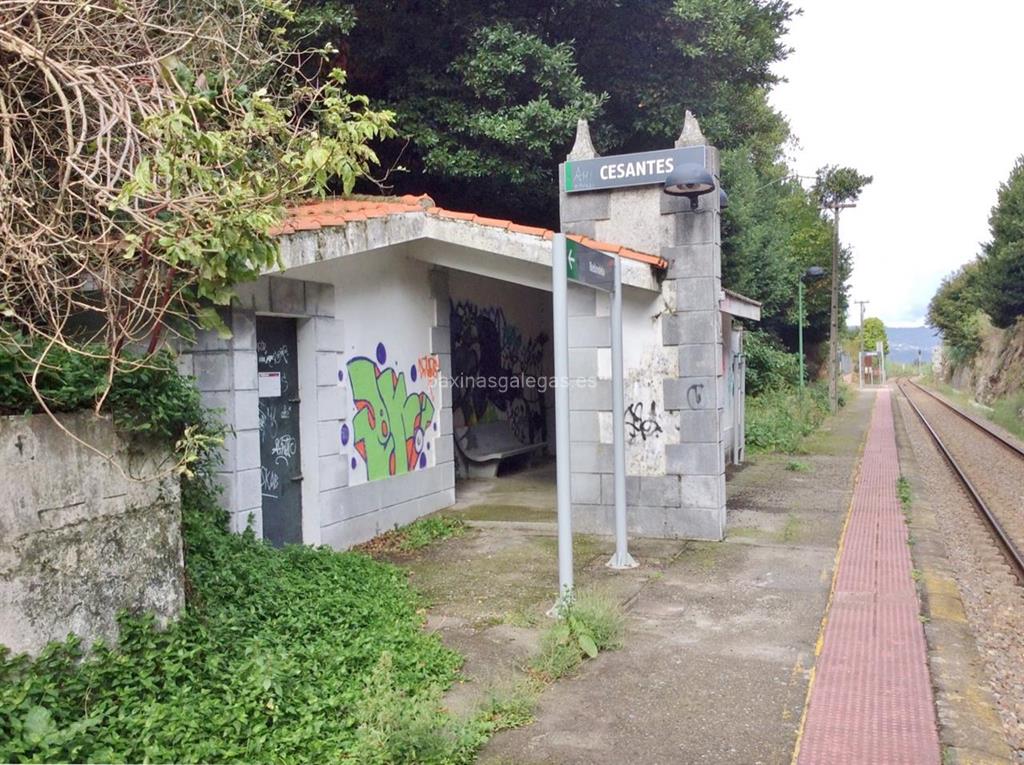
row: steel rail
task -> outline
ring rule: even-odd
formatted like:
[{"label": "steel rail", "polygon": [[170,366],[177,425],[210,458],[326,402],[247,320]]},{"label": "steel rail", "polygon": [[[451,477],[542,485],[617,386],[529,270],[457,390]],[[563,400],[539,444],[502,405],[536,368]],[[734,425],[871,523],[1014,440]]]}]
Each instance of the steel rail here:
[{"label": "steel rail", "polygon": [[897,382],[898,387],[929,433],[947,462],[959,478],[983,519],[987,524],[995,539],[1005,556],[1020,584],[1024,586],[1024,555],[1016,546],[954,458],[925,416],[907,393],[902,384]]},{"label": "steel rail", "polygon": [[917,389],[931,397],[998,441],[1024,459],[1024,448],[1010,440],[973,416],[962,410],[934,392],[922,386],[913,380],[906,380]]}]

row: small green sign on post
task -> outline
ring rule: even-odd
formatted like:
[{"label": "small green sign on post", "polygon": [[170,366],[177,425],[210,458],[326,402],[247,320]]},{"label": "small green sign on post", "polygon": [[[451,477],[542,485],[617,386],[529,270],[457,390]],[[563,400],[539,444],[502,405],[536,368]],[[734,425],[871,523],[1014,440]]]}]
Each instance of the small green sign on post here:
[{"label": "small green sign on post", "polygon": [[614,292],[615,286],[615,271],[616,265],[614,256],[583,245],[571,239],[566,240],[567,278],[578,283],[607,292]]}]

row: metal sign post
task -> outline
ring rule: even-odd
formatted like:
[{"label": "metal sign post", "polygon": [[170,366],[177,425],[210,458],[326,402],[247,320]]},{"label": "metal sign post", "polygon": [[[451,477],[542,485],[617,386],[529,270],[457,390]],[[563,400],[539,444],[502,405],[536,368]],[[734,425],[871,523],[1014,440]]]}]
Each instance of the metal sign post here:
[{"label": "metal sign post", "polygon": [[556,477],[559,589],[553,613],[557,616],[564,605],[571,601],[573,592],[573,561],[571,519],[570,460],[570,426],[568,372],[568,355],[567,254],[566,239],[562,233],[553,236],[552,264],[553,320],[553,341],[555,386]]},{"label": "metal sign post", "polygon": [[614,488],[616,549],[607,565],[614,569],[636,568],[638,564],[628,552],[626,501],[624,410],[624,369],[623,354],[621,256],[616,256],[614,264],[614,282],[611,297],[612,392],[613,402]]},{"label": "metal sign post", "polygon": [[621,259],[566,239],[565,234],[556,234],[553,239],[552,261],[553,327],[555,376],[558,383],[555,389],[556,458],[559,565],[559,594],[554,613],[572,597],[573,575],[571,522],[569,399],[568,377],[568,327],[567,284],[569,280],[611,293],[611,321],[615,524],[616,550],[608,564],[611,568],[626,569],[638,566],[628,551],[626,506],[622,308]]}]

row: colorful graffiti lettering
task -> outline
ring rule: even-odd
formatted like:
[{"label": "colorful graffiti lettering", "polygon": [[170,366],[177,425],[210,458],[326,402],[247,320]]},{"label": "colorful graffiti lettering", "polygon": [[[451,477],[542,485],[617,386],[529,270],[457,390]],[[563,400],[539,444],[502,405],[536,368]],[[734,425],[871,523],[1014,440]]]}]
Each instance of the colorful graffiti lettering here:
[{"label": "colorful graffiti lettering", "polygon": [[[440,373],[440,358],[436,355],[426,355],[419,358],[417,364],[419,376],[423,378],[432,384],[436,380]],[[417,376],[413,375],[412,379],[415,380]]]},{"label": "colorful graffiti lettering", "polygon": [[[487,381],[512,381],[524,376],[543,376],[544,350],[549,337],[543,332],[532,338],[524,337],[520,330],[508,321],[501,307],[482,308],[468,300],[451,305],[451,327],[453,379],[481,379]],[[466,426],[492,419],[505,419],[518,439],[526,444],[547,440],[545,398],[537,389],[510,384],[502,385],[489,384],[452,387],[453,409],[460,411]]]},{"label": "colorful graffiti lettering", "polygon": [[[377,361],[364,357],[356,357],[347,363],[347,374],[352,391],[355,414],[352,420],[353,447],[366,466],[367,480],[375,480],[405,473],[426,465],[426,431],[433,419],[435,411],[434,405],[427,393],[408,393],[406,385],[406,375],[382,366],[387,358],[382,344],[377,347]],[[343,434],[343,442],[348,438],[347,429]]]}]

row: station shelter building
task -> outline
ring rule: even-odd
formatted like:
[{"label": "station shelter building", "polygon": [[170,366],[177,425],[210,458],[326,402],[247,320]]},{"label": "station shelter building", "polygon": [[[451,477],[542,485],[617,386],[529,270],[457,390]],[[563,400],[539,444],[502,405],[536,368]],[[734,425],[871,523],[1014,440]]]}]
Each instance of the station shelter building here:
[{"label": "station shelter building", "polygon": [[[341,198],[295,206],[278,232],[283,268],[242,286],[225,317],[232,337],[205,332],[179,356],[182,371],[195,376],[206,405],[220,409],[230,430],[219,475],[233,530],[252,529],[275,544],[297,542],[346,548],[457,502],[457,467],[478,429],[540,453],[554,454],[554,384],[570,384],[571,474],[574,530],[610,534],[613,528],[611,357],[608,295],[576,283],[569,286],[570,381],[553,378],[551,271],[553,231],[441,208],[425,196]],[[561,231],[586,246],[616,255],[622,267],[628,521],[631,535],[719,540],[725,533],[725,462],[743,459],[743,369],[741,319],[759,320],[760,304],[721,288],[720,194],[706,194],[696,207],[653,185],[560,195]],[[569,160],[596,156],[583,120]],[[697,124],[689,115],[677,145],[704,143]],[[708,146],[706,167],[717,175],[717,152]]]}]

